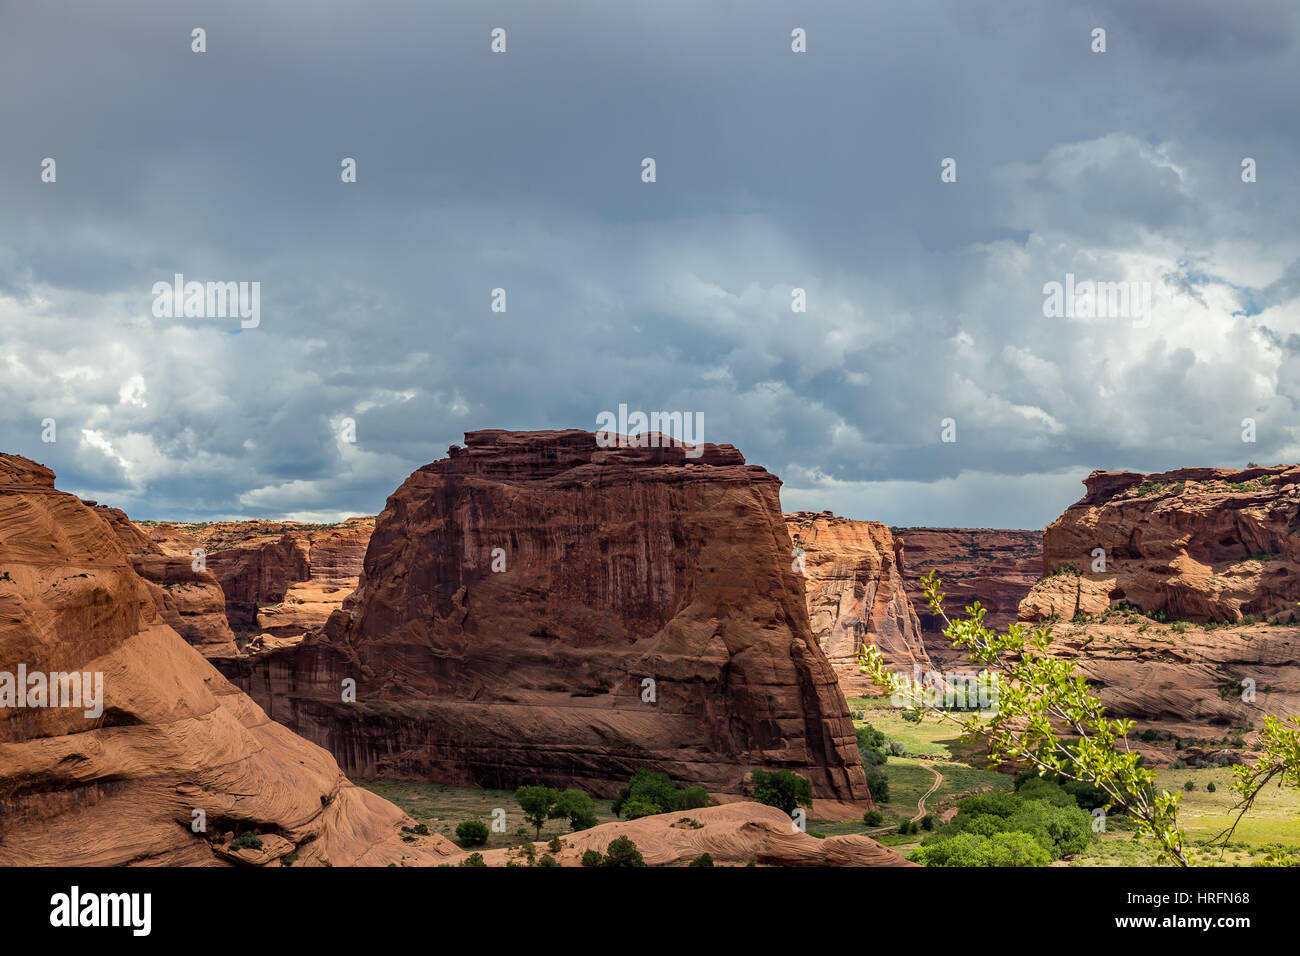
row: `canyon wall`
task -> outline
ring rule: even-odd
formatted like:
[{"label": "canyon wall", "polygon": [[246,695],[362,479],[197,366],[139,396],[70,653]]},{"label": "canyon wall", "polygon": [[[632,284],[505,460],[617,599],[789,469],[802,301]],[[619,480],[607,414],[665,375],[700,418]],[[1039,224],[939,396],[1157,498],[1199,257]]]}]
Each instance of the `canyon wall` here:
[{"label": "canyon wall", "polygon": [[[1155,474],[1095,471],[1085,479],[1086,494],[1044,531],[1044,574],[1075,568],[1083,578],[1106,590],[1108,601],[1126,601],[1146,612],[1163,612],[1170,620],[1233,622],[1249,617],[1290,622],[1296,618],[1300,584],[1300,465],[1240,469],[1190,468]],[[1049,606],[1030,616],[1044,616]]]},{"label": "canyon wall", "polygon": [[880,523],[839,518],[827,512],[800,512],[784,515],[796,551],[791,562],[794,567],[802,565],[810,623],[814,637],[836,672],[846,693],[862,693],[870,681],[858,671],[857,655],[863,644],[874,644],[890,666],[911,673],[914,664],[928,669],[930,662],[921,639],[919,622],[905,588],[902,543],[893,537],[888,527]]},{"label": "canyon wall", "polygon": [[[437,836],[409,845],[399,830],[412,821],[394,806],[349,782],[329,753],[278,725],[223,677],[160,616],[155,586],[137,574],[119,539],[121,518],[55,489],[53,472],[24,458],[0,454],[0,866],[26,865],[231,864],[263,865],[291,860],[304,865],[425,864],[441,859],[449,844]],[[262,846],[231,846],[235,834],[256,833]],[[87,675],[83,688],[59,680],[57,673]],[[39,690],[51,681],[61,694]]]},{"label": "canyon wall", "polygon": [[[224,593],[218,579],[208,570],[197,570],[192,550],[199,544],[184,534],[170,534],[155,528],[148,532],[136,525],[119,509],[100,506],[96,512],[109,523],[137,573],[146,580],[164,621],[206,657],[237,655],[236,640],[226,617]],[[90,507],[94,502],[83,502]]]},{"label": "canyon wall", "polygon": [[[719,793],[744,793],[751,768],[788,768],[810,778],[817,798],[864,805],[869,798],[844,697],[810,629],[802,581],[790,568],[792,546],[778,502],[779,480],[729,446],[673,447],[598,447],[596,435],[582,431],[516,432],[473,431],[442,460],[418,469],[389,499],[374,528],[359,589],[318,636],[222,667],[277,719],[331,750],[350,773],[504,787],[535,780],[612,795],[637,768],[650,768]],[[356,702],[341,699],[341,687],[355,680]]]},{"label": "canyon wall", "polygon": [[978,600],[988,611],[984,621],[991,627],[1003,630],[1016,621],[1019,604],[1042,574],[1042,533],[1037,531],[997,529],[897,528],[894,532],[895,540],[901,542],[905,583],[920,622],[928,653],[937,659],[950,659],[954,655],[942,633],[942,620],[930,610],[920,580],[932,570],[938,571],[945,597],[942,608],[951,620],[964,614],[964,608]]},{"label": "canyon wall", "polygon": [[357,586],[375,518],[361,516],[331,526],[264,520],[184,524],[156,524],[145,526],[144,531],[154,537],[184,538],[205,551],[206,566],[220,584],[226,599],[226,615],[232,626],[242,635],[252,639],[254,652],[266,643],[276,645],[301,639],[306,633],[323,627],[331,614]]},{"label": "canyon wall", "polygon": [[1021,603],[1019,617],[1026,622],[1051,621],[1056,638],[1052,653],[1073,658],[1112,712],[1165,731],[1206,738],[1214,748],[1244,736],[1249,743],[1267,715],[1300,715],[1300,628],[1293,627],[1300,590],[1300,466],[1243,469],[1191,468],[1153,474],[1095,471],[1084,480],[1086,494],[1044,531],[1044,576]]}]

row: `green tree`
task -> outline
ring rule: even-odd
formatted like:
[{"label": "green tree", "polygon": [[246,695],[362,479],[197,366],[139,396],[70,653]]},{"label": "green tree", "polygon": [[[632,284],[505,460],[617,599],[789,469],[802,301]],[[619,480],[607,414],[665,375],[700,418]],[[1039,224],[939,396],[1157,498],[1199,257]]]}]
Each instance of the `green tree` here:
[{"label": "green tree", "polygon": [[460,867],[484,867],[487,865],[482,854],[478,852],[474,852],[459,864]]},{"label": "green tree", "polygon": [[625,819],[632,820],[647,816],[654,815],[664,812],[659,806],[639,800],[633,799],[622,805],[622,813]]},{"label": "green tree", "polygon": [[757,802],[777,807],[789,814],[798,806],[811,807],[812,793],[810,780],[787,770],[768,771],[754,770],[752,776],[755,787],[754,798]]},{"label": "green tree", "polygon": [[633,841],[626,836],[620,836],[612,841],[607,847],[602,865],[606,867],[645,867],[644,859]]},{"label": "green tree", "polygon": [[1265,716],[1264,728],[1256,745],[1262,754],[1254,765],[1233,765],[1233,780],[1230,789],[1238,801],[1233,808],[1235,816],[1230,826],[1216,836],[1215,840],[1224,843],[1231,839],[1243,816],[1251,810],[1260,792],[1272,781],[1279,786],[1300,787],[1300,721],[1293,718],[1283,719],[1273,716]]},{"label": "green tree", "polygon": [[456,828],[456,836],[462,846],[480,846],[486,844],[489,836],[489,830],[486,824],[479,820],[471,819],[461,822]]},{"label": "green tree", "polygon": [[678,790],[666,773],[641,769],[634,773],[627,786],[621,789],[613,804],[614,813],[620,816],[624,805],[631,800],[657,807],[656,812],[668,812],[678,809]]},{"label": "green tree", "polygon": [[554,788],[538,786],[520,786],[516,792],[516,799],[523,811],[526,820],[535,827],[537,839],[546,822],[554,816],[552,812],[560,798],[560,794]]},{"label": "green tree", "polygon": [[868,766],[864,768],[867,782],[873,802],[886,803],[890,802],[890,794],[888,778],[884,770],[879,766]]},{"label": "green tree", "polygon": [[713,859],[709,853],[705,852],[692,860],[689,865],[691,867],[712,867],[715,865]]},{"label": "green tree", "polygon": [[559,794],[549,813],[550,817],[567,819],[573,832],[588,829],[596,825],[595,801],[584,791],[576,788],[567,790]]},{"label": "green tree", "polygon": [[598,851],[590,849],[583,853],[581,860],[581,866],[586,867],[598,867],[603,865],[603,855]]}]

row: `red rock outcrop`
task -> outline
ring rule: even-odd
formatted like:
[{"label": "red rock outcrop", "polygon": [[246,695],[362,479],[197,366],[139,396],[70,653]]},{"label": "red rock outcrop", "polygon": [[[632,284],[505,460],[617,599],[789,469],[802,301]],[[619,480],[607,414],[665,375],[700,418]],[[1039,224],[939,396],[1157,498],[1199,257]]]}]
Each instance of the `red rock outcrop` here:
[{"label": "red rock outcrop", "polygon": [[226,597],[226,613],[232,625],[245,634],[265,634],[282,639],[296,639],[323,626],[329,616],[357,586],[374,521],[372,517],[352,518],[333,526],[263,520],[153,526],[160,533],[185,535],[206,551],[207,566],[221,584]]},{"label": "red rock outcrop", "polygon": [[1111,715],[1136,719],[1139,731],[1152,728],[1189,738],[1205,737],[1213,743],[1236,730],[1250,739],[1262,728],[1264,715],[1300,716],[1300,629],[1265,625],[1215,628],[1171,626],[1133,616],[1114,615],[1084,624],[1054,623],[1053,655],[1075,660],[1077,669],[1092,682]]},{"label": "red rock outcrop", "polygon": [[[136,573],[105,513],[55,489],[51,470],[21,457],[0,454],[0,865],[267,864],[295,855],[299,864],[435,863],[441,837],[427,848],[404,843],[399,827],[412,822],[398,808],[347,781],[330,754],[273,722],[162,620],[150,585]],[[258,833],[262,847],[231,847],[235,833]],[[35,691],[46,680],[62,688],[58,702]],[[85,675],[75,688],[54,674]],[[17,688],[28,691],[19,707]]]},{"label": "red rock outcrop", "polygon": [[943,607],[950,619],[963,614],[965,608],[978,600],[988,611],[984,621],[991,627],[1003,629],[1016,621],[1019,603],[1042,574],[1042,533],[1037,531],[996,529],[896,528],[895,540],[902,543],[904,574],[908,590],[920,622],[927,650],[933,658],[947,660],[951,655],[949,644],[942,636],[942,622],[930,609],[920,582],[931,570],[937,570],[946,596]]},{"label": "red rock outcrop", "polygon": [[814,636],[839,677],[846,692],[861,693],[870,682],[858,669],[857,656],[863,644],[875,644],[888,664],[911,671],[914,664],[928,669],[930,663],[921,639],[919,622],[905,589],[901,542],[894,538],[887,526],[877,522],[848,520],[826,513],[801,512],[784,515],[795,550],[791,566],[803,569],[810,624]]},{"label": "red rock outcrop", "polygon": [[[469,433],[448,458],[418,469],[391,497],[375,524],[359,589],[321,635],[257,658],[223,665],[274,717],[330,749],[350,773],[502,786],[537,780],[611,795],[642,766],[720,793],[743,793],[752,768],[787,768],[810,777],[817,798],[864,804],[869,798],[844,697],[809,627],[801,580],[790,567],[791,544],[779,506],[779,479],[745,460],[732,446],[668,447],[599,447],[595,435],[578,430],[518,433],[490,430]],[[345,679],[356,680],[356,703],[340,700]]]},{"label": "red rock outcrop", "polygon": [[97,511],[111,526],[137,573],[147,581],[164,621],[206,656],[232,656],[238,653],[234,635],[226,618],[224,594],[215,576],[207,570],[197,570],[192,550],[199,544],[183,535],[166,534],[156,530],[151,534],[135,524],[119,509],[100,506]]},{"label": "red rock outcrop", "polygon": [[[797,866],[905,867],[914,866],[897,853],[864,835],[832,836],[822,839],[793,828],[790,817],[780,809],[744,800],[700,809],[648,816],[629,821],[617,821],[562,836],[565,848],[552,855],[560,866],[580,866],[585,851],[605,852],[612,841],[625,836],[635,844],[647,866],[683,866],[706,852],[717,866]],[[487,866],[502,866],[521,860],[520,848],[503,848],[480,852]],[[535,843],[532,850],[536,858],[552,852],[546,843]],[[455,864],[469,856],[471,851],[461,851],[448,859]]]},{"label": "red rock outcrop", "polygon": [[[1246,616],[1290,622],[1296,618],[1296,604],[1300,599],[1300,465],[1243,469],[1191,468],[1146,475],[1130,472],[1093,472],[1084,482],[1088,493],[1044,531],[1044,572],[1049,574],[1070,564],[1087,579],[1106,587],[1110,601],[1126,601],[1148,613],[1163,612],[1170,620],[1236,622]],[[1101,549],[1106,565],[1099,565],[1096,549]]]},{"label": "red rock outcrop", "polygon": [[1095,471],[1085,481],[1086,495],[1044,531],[1044,576],[1021,602],[1019,617],[1030,622],[1055,616],[1053,654],[1075,659],[1077,668],[1093,682],[1112,713],[1137,720],[1140,726],[1205,739],[1222,746],[1229,731],[1250,737],[1268,715],[1294,716],[1300,710],[1300,629],[1289,625],[1300,590],[1300,541],[1293,535],[1300,512],[1300,466],[1239,469],[1191,468],[1156,474]]},{"label": "red rock outcrop", "polygon": [[1092,580],[1073,573],[1056,573],[1039,580],[1020,603],[1019,612],[1020,619],[1028,622],[1041,621],[1052,618],[1070,622],[1078,615],[1090,616],[1104,612],[1111,605],[1109,596],[1112,582]]}]

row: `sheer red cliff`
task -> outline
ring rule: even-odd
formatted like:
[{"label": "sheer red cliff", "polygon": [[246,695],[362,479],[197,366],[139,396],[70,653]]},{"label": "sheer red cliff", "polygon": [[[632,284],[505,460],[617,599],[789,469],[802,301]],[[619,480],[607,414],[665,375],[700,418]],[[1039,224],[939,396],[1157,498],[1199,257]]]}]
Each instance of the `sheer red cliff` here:
[{"label": "sheer red cliff", "polygon": [[[359,589],[319,637],[246,661],[228,661],[227,671],[277,718],[330,749],[349,772],[501,786],[536,780],[612,794],[637,768],[655,769],[718,793],[743,793],[752,768],[787,768],[806,775],[820,799],[865,803],[868,793],[845,700],[809,626],[802,582],[790,566],[791,542],[779,507],[779,479],[745,460],[732,446],[604,447],[584,432],[471,432],[449,457],[419,469],[391,496],[376,523]],[[355,681],[355,703],[341,698],[346,681]]]}]

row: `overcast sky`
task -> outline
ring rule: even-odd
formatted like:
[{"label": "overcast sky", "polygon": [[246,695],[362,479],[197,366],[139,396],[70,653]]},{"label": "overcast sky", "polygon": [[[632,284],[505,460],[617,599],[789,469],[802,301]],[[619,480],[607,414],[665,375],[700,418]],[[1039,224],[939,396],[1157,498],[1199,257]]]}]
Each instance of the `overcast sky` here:
[{"label": "overcast sky", "polygon": [[[598,413],[619,408],[702,412],[705,441],[727,442],[784,479],[783,504],[903,525],[1042,527],[1081,495],[1088,471],[1297,461],[1300,352],[1300,77],[1296,5],[1288,0],[1104,0],[1076,3],[914,0],[901,4],[695,0],[398,4],[381,2],[0,3],[0,447],[54,467],[62,487],[145,518],[296,517],[312,521],[376,512],[405,476],[475,428],[595,428]],[[155,318],[152,287],[180,272],[187,280],[260,282],[260,326],[219,318]],[[1044,284],[1077,280],[1148,283],[1152,309],[1143,317],[1044,314]],[[357,182],[341,182],[342,158],[357,160]],[[506,29],[506,53],[490,51],[492,28]],[[492,289],[505,288],[507,312],[490,311]],[[941,182],[941,160],[956,159],[956,182]],[[642,182],[642,158],[655,158],[657,182]],[[806,289],[807,312],[791,311],[793,288]],[[807,53],[792,52],[792,29],[806,30]],[[193,28],[206,30],[206,53],[191,51]],[[1092,53],[1094,27],[1106,30],[1106,53]],[[1255,159],[1257,182],[1242,182],[1243,158]],[[1242,419],[1256,420],[1256,442],[1242,442]],[[44,158],[56,160],[56,182],[41,181]],[[356,443],[339,438],[345,418],[356,421]],[[42,442],[43,420],[55,419],[56,442]]]}]

